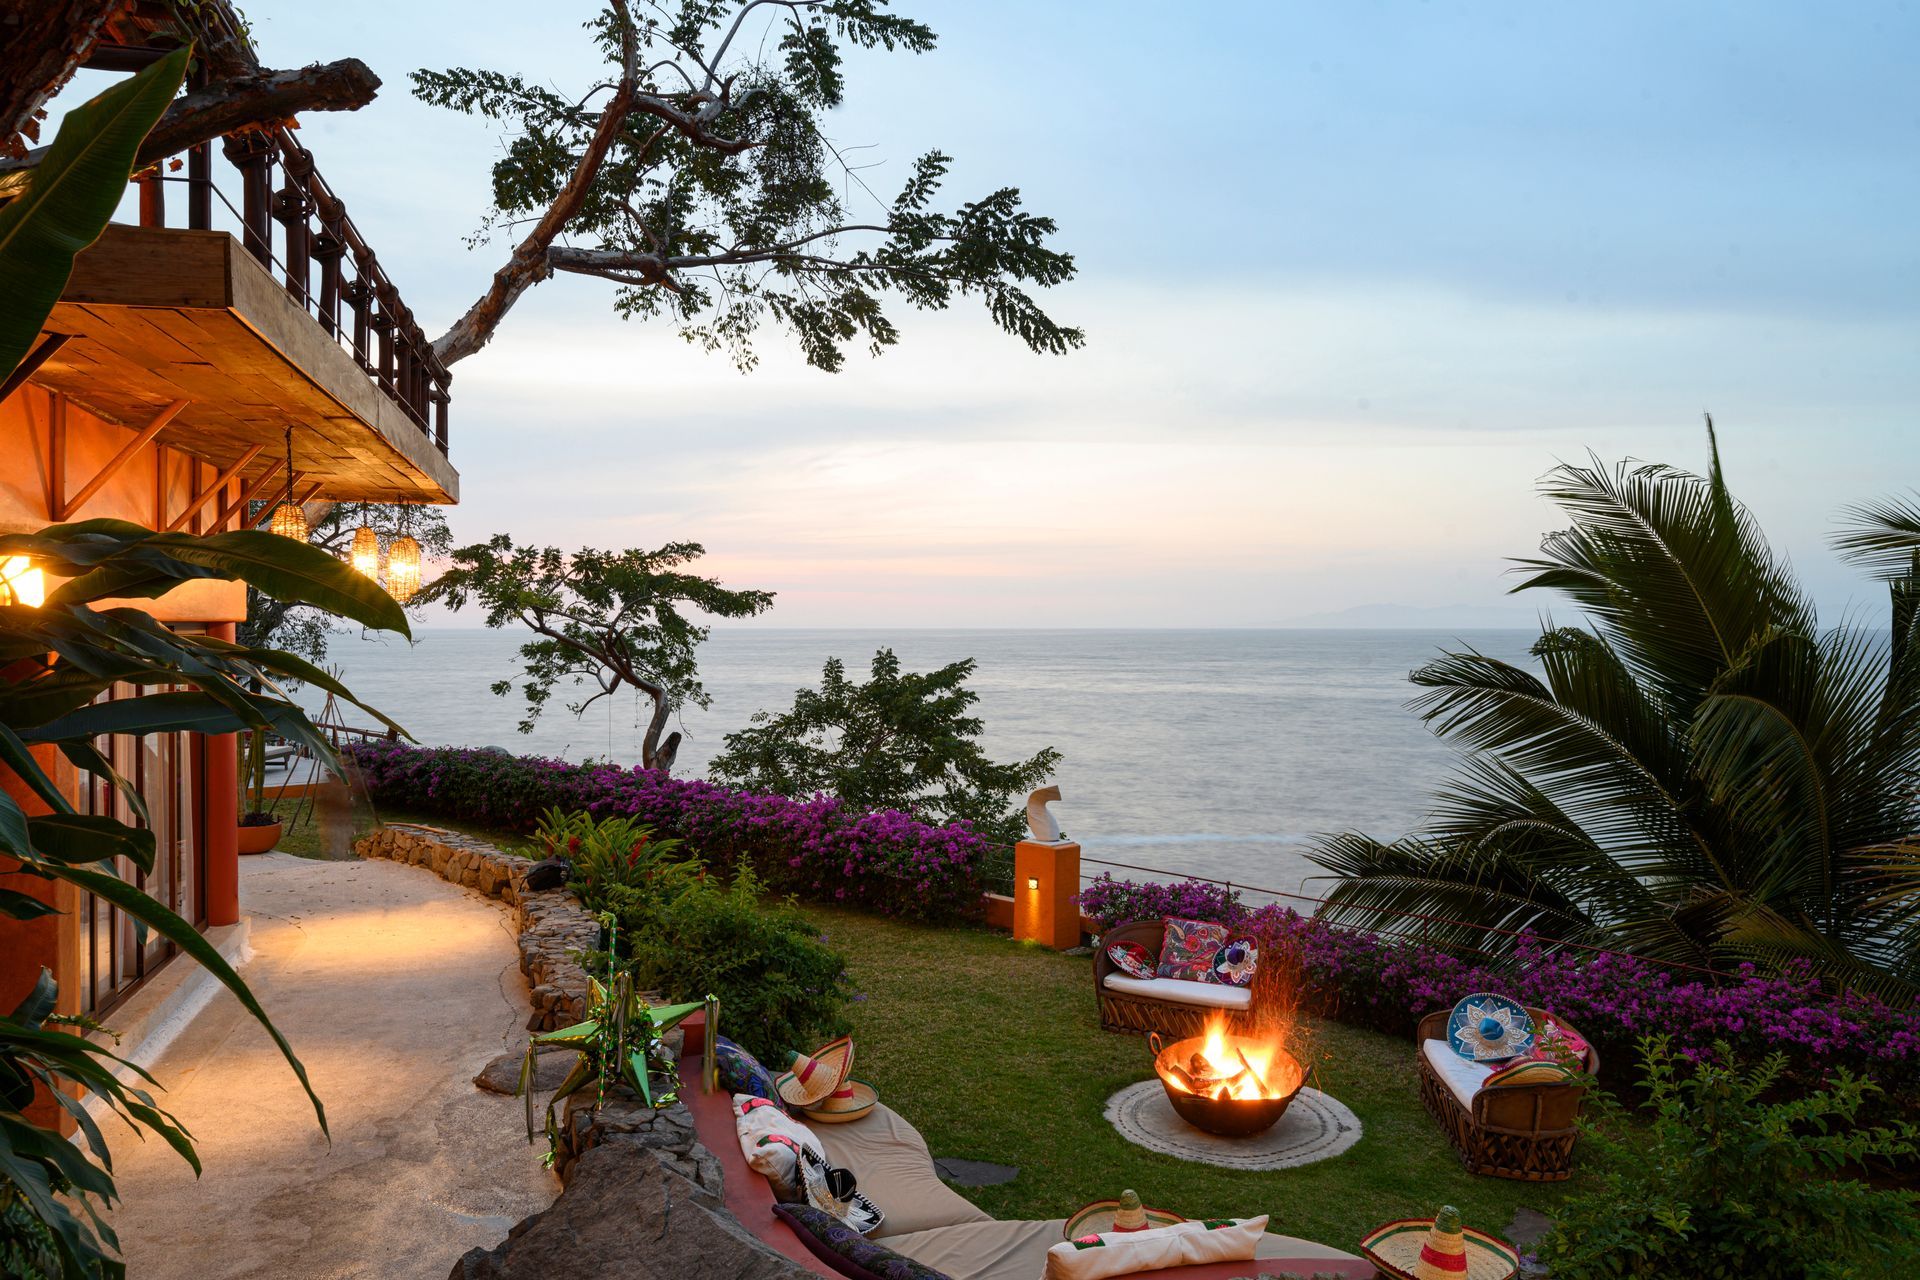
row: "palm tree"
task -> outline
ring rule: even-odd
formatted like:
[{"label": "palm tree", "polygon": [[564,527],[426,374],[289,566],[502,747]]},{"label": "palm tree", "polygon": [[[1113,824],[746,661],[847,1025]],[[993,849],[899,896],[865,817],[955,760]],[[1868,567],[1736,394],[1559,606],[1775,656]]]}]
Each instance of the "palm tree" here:
[{"label": "palm tree", "polygon": [[[1323,839],[1310,856],[1339,877],[1322,914],[1339,923],[1387,927],[1408,910],[1689,963],[1809,959],[1822,973],[1885,990],[1920,987],[1920,505],[1900,501],[1853,509],[1840,549],[1890,582],[1891,632],[1851,624],[1821,632],[1811,602],[1726,486],[1709,419],[1710,469],[1706,478],[1661,465],[1559,466],[1542,480],[1542,491],[1571,517],[1571,527],[1544,537],[1539,557],[1519,562],[1526,588],[1556,590],[1584,614],[1583,626],[1546,626],[1532,650],[1540,675],[1471,650],[1449,653],[1413,672],[1414,708],[1439,734],[1467,749],[1458,775],[1440,791],[1426,831],[1389,844],[1353,832]],[[1487,934],[1465,926],[1440,929],[1441,939],[1486,948]]]}]

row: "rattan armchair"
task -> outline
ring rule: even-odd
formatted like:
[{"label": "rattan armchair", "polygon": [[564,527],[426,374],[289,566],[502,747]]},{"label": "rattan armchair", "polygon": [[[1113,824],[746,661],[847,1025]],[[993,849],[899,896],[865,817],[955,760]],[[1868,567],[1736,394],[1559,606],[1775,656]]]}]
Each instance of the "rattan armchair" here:
[{"label": "rattan armchair", "polygon": [[[1578,1117],[1586,1089],[1579,1083],[1505,1085],[1481,1088],[1467,1106],[1434,1070],[1420,1047],[1429,1039],[1446,1040],[1450,1010],[1438,1010],[1423,1017],[1416,1032],[1416,1053],[1422,1102],[1442,1126],[1470,1173],[1545,1183],[1569,1178]],[[1599,1053],[1590,1046],[1582,1066],[1589,1074],[1599,1071]],[[1541,1009],[1528,1008],[1537,1026],[1551,1016]],[[1579,1030],[1556,1016],[1552,1021],[1578,1036]]]}]

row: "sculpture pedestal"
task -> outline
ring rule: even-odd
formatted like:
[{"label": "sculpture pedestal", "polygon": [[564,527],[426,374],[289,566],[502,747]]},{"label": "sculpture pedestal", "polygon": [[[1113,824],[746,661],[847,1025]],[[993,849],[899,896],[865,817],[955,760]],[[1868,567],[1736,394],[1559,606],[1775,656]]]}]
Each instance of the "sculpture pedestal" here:
[{"label": "sculpture pedestal", "polygon": [[1030,940],[1059,951],[1080,945],[1080,912],[1075,899],[1080,888],[1080,845],[1070,841],[1045,842],[1026,840],[1015,845],[1013,897],[1013,935],[1016,940]]}]

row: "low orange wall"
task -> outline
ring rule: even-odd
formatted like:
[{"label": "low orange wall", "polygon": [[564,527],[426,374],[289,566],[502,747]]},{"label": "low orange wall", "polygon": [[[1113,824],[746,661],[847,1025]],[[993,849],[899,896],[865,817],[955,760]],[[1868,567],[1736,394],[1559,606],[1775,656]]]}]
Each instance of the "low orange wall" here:
[{"label": "low orange wall", "polygon": [[993,893],[983,894],[985,913],[984,919],[987,925],[995,929],[1011,931],[1014,923],[1014,901],[1010,896]]}]

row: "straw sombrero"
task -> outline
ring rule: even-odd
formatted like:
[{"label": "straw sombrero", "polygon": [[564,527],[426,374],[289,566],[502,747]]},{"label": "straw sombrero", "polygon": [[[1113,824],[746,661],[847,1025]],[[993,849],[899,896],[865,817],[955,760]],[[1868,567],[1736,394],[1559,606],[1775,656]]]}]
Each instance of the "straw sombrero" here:
[{"label": "straw sombrero", "polygon": [[1455,1007],[1448,1020],[1448,1041],[1455,1053],[1471,1061],[1486,1062],[1515,1057],[1528,1051],[1534,1042],[1531,1016],[1525,1007],[1507,997],[1490,993],[1480,993],[1463,998]]},{"label": "straw sombrero", "polygon": [[1488,1234],[1461,1226],[1458,1209],[1444,1206],[1436,1218],[1393,1221],[1373,1230],[1359,1243],[1362,1254],[1384,1274],[1397,1280],[1511,1280],[1518,1273],[1519,1255],[1512,1245]]},{"label": "straw sombrero", "polygon": [[857,1120],[871,1112],[878,1102],[877,1091],[867,1082],[849,1079],[819,1102],[803,1108],[803,1115],[810,1121],[825,1123],[845,1123]]},{"label": "straw sombrero", "polygon": [[805,1109],[818,1103],[843,1085],[851,1069],[853,1060],[853,1045],[850,1037],[840,1037],[808,1055],[794,1053],[788,1071],[776,1080],[775,1087],[783,1101],[796,1108]]},{"label": "straw sombrero", "polygon": [[1129,1188],[1121,1198],[1095,1201],[1081,1207],[1066,1221],[1063,1233],[1065,1239],[1072,1240],[1091,1235],[1168,1227],[1187,1221],[1183,1216],[1166,1211],[1143,1206],[1137,1194]]}]

